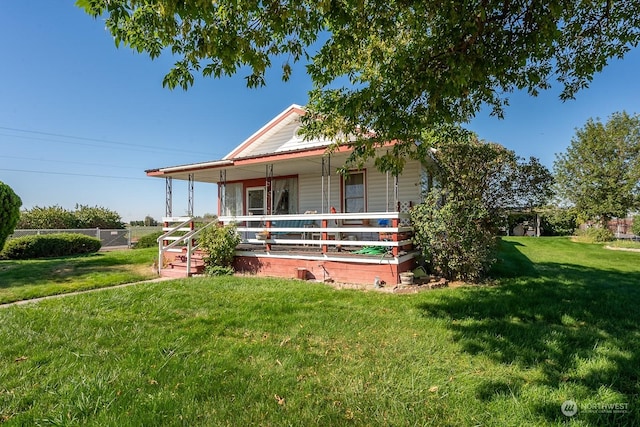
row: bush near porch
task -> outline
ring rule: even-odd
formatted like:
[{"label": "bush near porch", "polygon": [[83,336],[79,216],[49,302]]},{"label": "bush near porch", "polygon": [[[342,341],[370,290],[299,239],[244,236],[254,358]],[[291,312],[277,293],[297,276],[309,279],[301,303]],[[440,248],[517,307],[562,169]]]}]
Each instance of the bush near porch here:
[{"label": "bush near porch", "polygon": [[238,235],[236,226],[232,224],[228,225],[215,224],[204,229],[198,237],[198,244],[205,254],[206,273],[213,276],[222,275],[231,275],[234,271],[232,265],[234,260],[236,249],[241,240],[240,236]]}]

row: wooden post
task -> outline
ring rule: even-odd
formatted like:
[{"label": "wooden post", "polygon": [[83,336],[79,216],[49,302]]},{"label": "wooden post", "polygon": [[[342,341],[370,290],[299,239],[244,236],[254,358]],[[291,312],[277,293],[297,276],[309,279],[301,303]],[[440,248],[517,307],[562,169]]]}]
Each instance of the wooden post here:
[{"label": "wooden post", "polygon": [[[392,253],[394,257],[397,257],[399,253],[399,247],[397,246],[393,246],[392,249]],[[399,219],[397,218],[393,218],[392,221],[392,227],[395,228],[399,227]],[[392,241],[394,242],[398,242],[398,231],[394,231],[392,234]]]},{"label": "wooden post", "polygon": [[[326,231],[326,229],[328,226],[328,220],[324,217],[321,221],[321,226],[323,230],[321,233],[321,240],[326,241],[328,237],[328,235]],[[328,251],[328,247],[326,244],[322,244],[322,253],[327,253]]]},{"label": "wooden post", "polygon": [[271,226],[271,220],[266,220],[265,222],[265,226],[267,230],[265,243],[265,247],[266,251],[271,251],[271,243],[269,243],[269,239],[271,238],[271,234],[270,230]]}]

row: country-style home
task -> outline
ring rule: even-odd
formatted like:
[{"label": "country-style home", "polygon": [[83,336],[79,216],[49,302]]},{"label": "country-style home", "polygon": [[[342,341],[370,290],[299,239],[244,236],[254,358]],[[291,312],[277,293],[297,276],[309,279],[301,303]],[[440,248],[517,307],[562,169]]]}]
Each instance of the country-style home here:
[{"label": "country-style home", "polygon": [[176,217],[172,216],[173,180],[188,180],[189,215],[193,212],[193,182],[202,182],[217,186],[219,221],[223,223],[236,223],[243,242],[236,248],[235,271],[259,275],[358,283],[385,282],[389,284],[398,284],[400,273],[413,270],[417,253],[411,245],[412,230],[408,213],[411,206],[420,202],[422,193],[429,184],[426,163],[409,159],[400,176],[379,172],[371,162],[345,176],[336,171],[343,166],[350,150],[346,145],[327,153],[331,140],[306,140],[299,134],[300,118],[305,113],[302,107],[293,104],[269,122],[220,160],[148,170],[146,175],[166,179],[166,200],[165,235],[160,239],[159,270],[162,275],[188,275],[199,270],[201,262],[197,256],[197,230],[191,217]]}]

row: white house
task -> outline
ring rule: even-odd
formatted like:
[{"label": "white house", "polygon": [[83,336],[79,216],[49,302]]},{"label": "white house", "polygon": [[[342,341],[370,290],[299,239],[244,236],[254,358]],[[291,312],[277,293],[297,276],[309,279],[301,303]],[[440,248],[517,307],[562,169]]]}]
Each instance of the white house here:
[{"label": "white house", "polygon": [[[305,141],[299,133],[300,117],[306,113],[299,105],[292,105],[269,122],[220,160],[148,170],[146,175],[165,179],[167,187],[165,228],[167,235],[162,238],[160,270],[163,275],[187,275],[195,271],[198,263],[192,253],[197,249],[193,241],[198,234],[191,217],[172,217],[172,180],[177,179],[189,181],[189,206],[193,205],[193,182],[205,182],[218,186],[219,221],[225,223],[235,222],[243,239],[236,252],[235,271],[264,275],[363,283],[373,283],[376,279],[394,284],[398,282],[400,272],[414,269],[416,252],[412,248],[408,211],[412,205],[419,203],[428,180],[426,161],[408,160],[402,174],[398,176],[380,172],[374,166],[372,161],[344,176],[336,172],[344,163],[351,149],[346,144],[328,154],[327,149],[332,141],[320,140]],[[176,236],[180,230],[188,232],[186,236]]]}]

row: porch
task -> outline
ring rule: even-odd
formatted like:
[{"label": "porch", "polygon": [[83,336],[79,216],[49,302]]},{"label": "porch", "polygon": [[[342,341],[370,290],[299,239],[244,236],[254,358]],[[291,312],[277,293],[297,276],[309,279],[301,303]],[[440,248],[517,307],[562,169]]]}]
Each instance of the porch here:
[{"label": "porch", "polygon": [[[237,272],[261,276],[271,276],[323,281],[332,280],[338,282],[372,284],[376,280],[389,284],[399,283],[399,274],[414,269],[416,253],[412,245],[412,230],[407,213],[393,212],[369,212],[365,213],[346,213],[318,214],[222,216],[217,219],[222,224],[235,224],[242,240],[236,250],[234,267]],[[202,255],[197,244],[197,236],[203,228],[197,229],[192,218],[164,218],[166,233],[158,239],[159,243],[160,274],[166,276],[185,276],[203,272]]]}]

